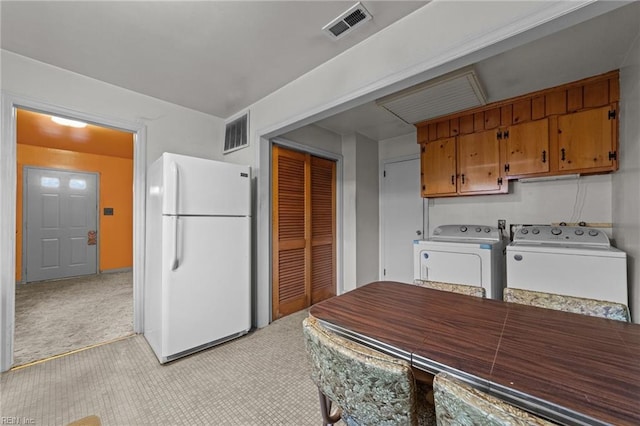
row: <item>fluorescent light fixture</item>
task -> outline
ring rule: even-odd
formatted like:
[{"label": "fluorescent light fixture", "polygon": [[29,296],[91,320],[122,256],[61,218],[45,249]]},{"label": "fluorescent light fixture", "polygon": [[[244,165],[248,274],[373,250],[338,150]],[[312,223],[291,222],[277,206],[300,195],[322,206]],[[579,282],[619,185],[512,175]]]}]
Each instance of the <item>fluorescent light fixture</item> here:
[{"label": "fluorescent light fixture", "polygon": [[580,174],[565,174],[563,175],[547,176],[537,177],[525,178],[519,179],[519,182],[524,183],[542,182],[551,181],[565,180],[578,179],[580,176]]},{"label": "fluorescent light fixture", "polygon": [[61,125],[66,126],[77,128],[83,128],[87,126],[87,123],[79,121],[63,118],[55,116],[52,116],[51,118],[53,122],[54,122]]}]

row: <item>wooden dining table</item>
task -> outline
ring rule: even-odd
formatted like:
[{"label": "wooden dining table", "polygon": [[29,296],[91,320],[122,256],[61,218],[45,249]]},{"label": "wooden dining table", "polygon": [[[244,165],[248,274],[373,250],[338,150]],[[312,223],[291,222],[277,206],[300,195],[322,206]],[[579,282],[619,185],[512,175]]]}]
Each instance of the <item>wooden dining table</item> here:
[{"label": "wooden dining table", "polygon": [[446,371],[482,390],[514,405],[561,424],[574,425],[640,425],[640,325],[629,323],[435,290],[404,283],[381,281],[371,283],[312,306],[309,311],[322,325],[343,336],[399,358],[409,361],[414,368],[433,374]]}]

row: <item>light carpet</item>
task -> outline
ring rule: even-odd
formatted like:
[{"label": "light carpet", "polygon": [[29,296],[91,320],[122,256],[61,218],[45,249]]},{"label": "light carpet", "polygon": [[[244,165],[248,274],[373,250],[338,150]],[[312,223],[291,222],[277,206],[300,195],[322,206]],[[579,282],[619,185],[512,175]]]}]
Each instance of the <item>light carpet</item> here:
[{"label": "light carpet", "polygon": [[31,421],[37,425],[63,425],[89,415],[97,415],[105,425],[321,425],[317,389],[310,378],[304,346],[301,322],[308,312],[302,311],[283,318],[246,336],[161,366],[143,336],[139,335],[2,374],[0,378],[2,416],[17,417]]},{"label": "light carpet", "polygon": [[20,365],[122,337],[133,333],[133,295],[132,272],[118,272],[72,278],[68,279],[16,285],[15,305],[14,366]]}]

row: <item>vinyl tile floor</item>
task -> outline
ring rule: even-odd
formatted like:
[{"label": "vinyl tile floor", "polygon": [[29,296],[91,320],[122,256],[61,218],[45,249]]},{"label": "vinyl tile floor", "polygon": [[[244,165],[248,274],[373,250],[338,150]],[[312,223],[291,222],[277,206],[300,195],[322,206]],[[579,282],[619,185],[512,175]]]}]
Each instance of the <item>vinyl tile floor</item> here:
[{"label": "vinyl tile floor", "polygon": [[317,389],[310,379],[303,339],[301,323],[308,311],[301,311],[278,320],[267,326],[237,339],[161,366],[143,336],[139,335],[3,373],[0,377],[0,403],[3,419],[20,419],[21,424],[48,425],[64,425],[89,415],[97,415],[104,425],[321,425]]}]

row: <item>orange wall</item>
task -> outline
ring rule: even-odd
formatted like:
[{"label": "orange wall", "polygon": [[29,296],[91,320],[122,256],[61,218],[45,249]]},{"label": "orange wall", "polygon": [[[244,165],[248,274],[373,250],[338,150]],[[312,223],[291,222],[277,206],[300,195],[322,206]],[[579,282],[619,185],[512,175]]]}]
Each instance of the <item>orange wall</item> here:
[{"label": "orange wall", "polygon": [[[90,172],[97,172],[99,181],[99,227],[98,231],[99,249],[99,258],[98,267],[99,271],[132,267],[133,239],[133,159],[75,152],[29,145],[17,144],[18,165],[17,169],[16,244],[16,280],[21,280],[22,264],[22,248],[23,166],[33,166]],[[114,216],[104,216],[102,213],[104,207],[114,207]]]}]

